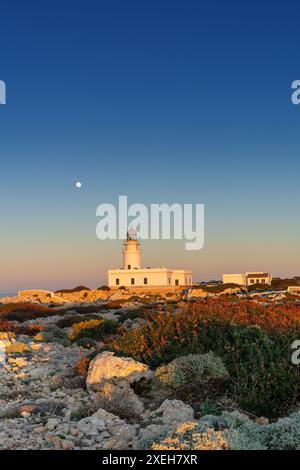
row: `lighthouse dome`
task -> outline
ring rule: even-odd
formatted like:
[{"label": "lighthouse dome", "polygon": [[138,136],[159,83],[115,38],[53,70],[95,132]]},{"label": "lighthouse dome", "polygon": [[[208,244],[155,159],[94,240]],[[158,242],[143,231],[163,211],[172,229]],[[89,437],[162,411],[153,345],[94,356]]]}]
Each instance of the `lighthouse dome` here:
[{"label": "lighthouse dome", "polygon": [[137,233],[135,229],[133,228],[129,228],[129,230],[127,232],[127,240],[137,240]]}]

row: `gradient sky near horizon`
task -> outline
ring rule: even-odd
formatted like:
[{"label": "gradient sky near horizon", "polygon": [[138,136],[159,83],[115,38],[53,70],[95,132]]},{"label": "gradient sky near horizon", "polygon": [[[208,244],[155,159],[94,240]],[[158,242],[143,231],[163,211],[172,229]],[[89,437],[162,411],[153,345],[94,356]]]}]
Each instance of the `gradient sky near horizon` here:
[{"label": "gradient sky near horizon", "polygon": [[[300,23],[300,2],[249,1],[137,0],[62,0],[28,1],[2,0],[0,8],[0,79],[7,83],[7,104],[0,107],[0,292],[14,292],[19,289],[34,288],[58,289],[82,284],[95,287],[106,283],[106,270],[121,265],[121,241],[101,241],[96,238],[96,206],[102,202],[117,203],[118,195],[127,195],[130,203],[205,203],[205,248],[197,252],[186,252],[182,241],[143,241],[143,265],[193,269],[194,280],[219,279],[223,272],[268,271],[281,277],[299,275],[300,252],[299,235],[300,107],[291,103],[291,83],[300,77],[299,55]],[[75,181],[82,181],[82,189],[75,188]]]}]

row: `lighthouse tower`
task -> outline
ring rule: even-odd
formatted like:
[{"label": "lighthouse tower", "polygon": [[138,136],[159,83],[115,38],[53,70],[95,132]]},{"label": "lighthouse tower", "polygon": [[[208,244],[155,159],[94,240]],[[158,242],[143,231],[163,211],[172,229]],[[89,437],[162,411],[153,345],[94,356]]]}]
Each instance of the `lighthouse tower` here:
[{"label": "lighthouse tower", "polygon": [[123,269],[141,269],[141,256],[140,245],[137,239],[137,235],[135,229],[129,229],[127,233],[127,238],[123,245]]},{"label": "lighthouse tower", "polygon": [[192,272],[190,271],[179,269],[170,269],[162,266],[154,268],[149,267],[143,268],[141,266],[141,255],[140,244],[137,239],[137,232],[132,228],[128,230],[126,239],[123,243],[123,267],[121,268],[108,270],[108,286],[112,288],[130,287],[133,288],[143,288],[147,289],[152,288],[157,288],[161,289],[163,287],[174,289],[182,288],[182,286],[192,286]]}]

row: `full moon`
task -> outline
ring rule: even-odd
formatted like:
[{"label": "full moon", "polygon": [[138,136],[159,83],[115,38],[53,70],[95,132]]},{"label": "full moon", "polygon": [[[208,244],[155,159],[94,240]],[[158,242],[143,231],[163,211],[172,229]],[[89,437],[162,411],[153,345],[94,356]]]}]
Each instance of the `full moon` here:
[{"label": "full moon", "polygon": [[76,188],[81,188],[82,187],[82,183],[79,181],[78,180],[75,184]]}]

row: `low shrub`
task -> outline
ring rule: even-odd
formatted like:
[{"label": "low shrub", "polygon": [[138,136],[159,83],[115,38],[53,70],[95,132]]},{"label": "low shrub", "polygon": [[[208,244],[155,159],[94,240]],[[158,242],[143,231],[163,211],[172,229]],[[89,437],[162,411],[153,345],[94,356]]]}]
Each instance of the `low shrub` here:
[{"label": "low shrub", "polygon": [[100,287],[96,290],[105,291],[110,291],[111,290],[110,287],[109,287],[105,285],[104,285]]},{"label": "low shrub", "polygon": [[44,328],[44,332],[46,332],[52,334],[55,338],[62,339],[67,339],[67,334],[60,328],[56,325],[49,325]]},{"label": "low shrub", "polygon": [[70,289],[62,289],[55,292],[56,293],[58,294],[63,293],[75,293],[83,291],[90,291],[90,288],[83,286],[77,286],[77,287]]},{"label": "low shrub", "polygon": [[77,361],[75,365],[75,371],[78,375],[83,376],[84,376],[87,374],[90,362],[90,361],[89,357],[85,356],[84,357],[80,357]]},{"label": "low shrub", "polygon": [[44,328],[40,325],[30,324],[32,325],[21,325],[16,322],[8,321],[9,320],[4,320],[0,318],[0,332],[9,332],[31,336],[33,336],[43,329]]},{"label": "low shrub", "polygon": [[249,292],[256,291],[264,291],[271,290],[271,285],[265,283],[261,283],[257,282],[259,283],[255,283],[248,286],[247,288]]},{"label": "low shrub", "polygon": [[71,344],[71,342],[66,338],[61,338],[53,335],[52,333],[43,331],[41,332],[40,332],[34,337],[35,341],[41,342],[45,342],[56,343],[63,345],[65,347],[70,346]]},{"label": "low shrub", "polygon": [[219,416],[212,415],[203,417],[197,422],[184,423],[175,430],[158,437],[147,447],[155,450],[215,450],[219,449],[240,450],[300,450],[300,413],[295,413],[270,424],[260,424],[250,419],[246,416],[236,411],[232,412],[224,412]]},{"label": "low shrub", "polygon": [[199,412],[200,416],[211,415],[220,415],[222,411],[222,408],[215,402],[210,399],[205,399],[202,403],[199,409]]},{"label": "low shrub", "polygon": [[[29,325],[18,325],[16,330],[14,331],[19,334],[23,334],[29,336],[34,336],[38,333],[42,331],[44,327],[41,325],[35,324],[31,324]],[[1,330],[1,325],[0,328]]]},{"label": "low shrub", "polygon": [[142,318],[150,320],[155,313],[152,310],[152,312],[147,309],[143,308],[138,308],[136,309],[135,309],[124,311],[120,314],[119,321],[122,322],[126,321],[128,319],[133,320],[137,318]]},{"label": "low shrub", "polygon": [[[68,315],[64,317],[56,322],[56,326],[62,329],[65,328],[72,327],[73,325],[74,324],[79,323],[83,321],[82,315],[78,314],[77,315],[73,314],[75,315]],[[95,314],[88,314],[86,315],[85,315],[84,319],[87,320],[99,319],[99,317]]]},{"label": "low shrub", "polygon": [[164,450],[162,451],[179,450],[228,450],[230,446],[226,435],[220,431],[202,425],[196,422],[188,422],[182,424],[176,429],[157,438],[147,447],[152,450]]},{"label": "low shrub", "polygon": [[31,351],[29,347],[29,346],[24,343],[20,343],[16,342],[16,343],[7,344],[6,347],[6,353],[9,354],[23,354]]},{"label": "low shrub", "polygon": [[116,333],[119,326],[119,324],[117,321],[109,320],[105,320],[99,319],[101,320],[90,320],[79,323],[74,324],[69,335],[69,340],[76,341],[77,339],[86,337],[99,340],[103,339],[107,335]]},{"label": "low shrub", "polygon": [[197,400],[203,399],[209,394],[217,392],[222,384],[230,377],[221,359],[210,352],[204,354],[192,354],[174,359],[173,361],[166,365],[158,368],[155,372],[155,377],[162,385],[170,387],[175,393],[176,398],[187,399],[195,398]]},{"label": "low shrub", "polygon": [[100,304],[101,305],[89,305],[73,306],[63,311],[64,313],[69,310],[75,311],[79,314],[83,314],[96,313],[107,310],[114,309],[121,309],[123,306],[124,301],[120,300],[116,300],[118,301],[112,301]]},{"label": "low shrub", "polygon": [[208,293],[219,294],[223,293],[225,290],[230,289],[234,289],[239,288],[237,289],[242,290],[242,288],[240,285],[233,283],[229,283],[225,284],[219,284],[211,285],[201,284],[197,286],[194,286],[193,289],[198,289],[196,288],[203,290]]},{"label": "low shrub", "polygon": [[15,321],[22,322],[38,318],[53,316],[58,314],[57,312],[50,308],[46,306],[36,304],[28,303],[13,303],[0,306],[0,318],[9,320],[10,321]]},{"label": "low shrub", "polygon": [[90,338],[84,337],[77,339],[76,342],[77,346],[80,346],[84,348],[89,349],[95,347],[97,344],[98,343],[94,340]]}]

